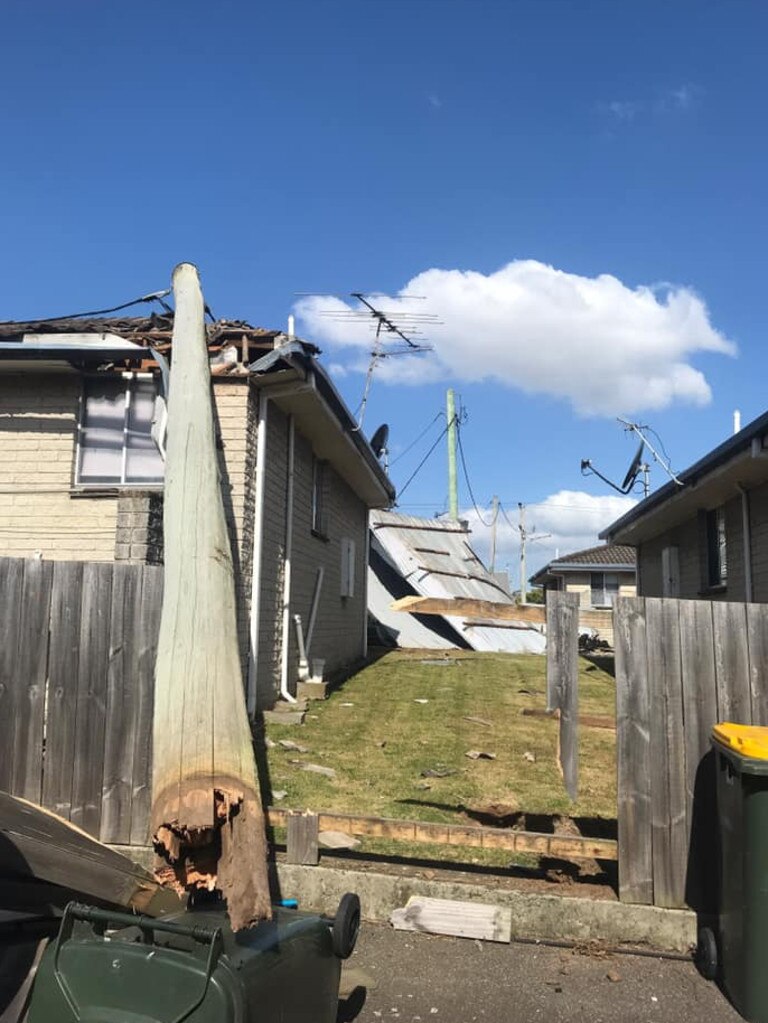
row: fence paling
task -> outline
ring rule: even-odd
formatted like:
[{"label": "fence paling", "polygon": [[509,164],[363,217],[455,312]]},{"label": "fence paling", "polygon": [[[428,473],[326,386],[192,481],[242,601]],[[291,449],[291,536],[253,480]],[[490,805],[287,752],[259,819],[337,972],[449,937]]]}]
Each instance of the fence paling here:
[{"label": "fence paling", "polygon": [[0,626],[0,789],[42,804],[105,842],[142,844],[147,841],[153,688],[152,683],[162,586],[162,568],[137,564],[64,562],[4,558],[0,560],[0,588],[3,609]]},{"label": "fence paling", "polygon": [[619,864],[620,897],[625,901],[679,907],[686,904],[703,911],[710,909],[715,850],[714,779],[710,749],[711,728],[717,721],[730,719],[744,724],[765,723],[768,713],[768,605],[647,598],[619,599],[615,617]]}]

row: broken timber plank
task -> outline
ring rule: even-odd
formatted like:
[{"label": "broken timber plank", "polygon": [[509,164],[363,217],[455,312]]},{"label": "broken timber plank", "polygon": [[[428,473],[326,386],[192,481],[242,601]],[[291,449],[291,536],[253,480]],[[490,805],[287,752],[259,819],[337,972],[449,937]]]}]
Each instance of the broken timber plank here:
[{"label": "broken timber plank", "polygon": [[477,619],[484,624],[488,624],[488,620],[514,621],[544,624],[545,620],[544,606],[535,605],[517,605],[513,603],[500,603],[470,598],[444,598],[413,596],[407,596],[394,601],[390,605],[391,610],[417,614],[428,614],[458,616],[470,619]]},{"label": "broken timber plank", "polygon": [[447,935],[507,943],[511,942],[511,908],[479,903],[412,896],[404,908],[395,909],[389,917],[394,929]]},{"label": "broken timber plank", "polygon": [[232,928],[236,931],[257,920],[271,918],[266,837],[238,646],[234,572],[219,475],[203,297],[196,267],[184,262],[173,271],[175,308],[168,416],[168,439],[165,469],[164,526],[165,569],[164,590],[155,672],[151,825],[155,849],[165,864],[158,874],[181,890],[218,888],[226,898]]},{"label": "broken timber plank", "polygon": [[[566,835],[537,833],[471,825],[454,825],[326,813],[318,813],[318,824],[320,831],[340,831],[353,836],[380,838],[413,843],[470,847],[532,853],[536,855],[567,860],[595,859],[613,861],[618,855],[616,840]],[[290,811],[271,807],[266,811],[270,827],[286,827]]]},{"label": "broken timber plank", "polygon": [[316,814],[311,813],[289,812],[287,819],[287,862],[292,864],[317,865],[319,861],[318,828],[318,818]]},{"label": "broken timber plank", "polygon": [[[56,885],[93,900],[153,915],[180,910],[182,905],[175,893],[159,885],[152,875],[127,858],[103,845],[83,830],[43,808],[18,797],[0,791],[0,879],[3,884],[15,884],[22,899],[22,882],[28,890],[25,898],[32,897],[37,889],[43,894],[47,885]],[[10,904],[6,896],[3,904],[7,909]]]}]

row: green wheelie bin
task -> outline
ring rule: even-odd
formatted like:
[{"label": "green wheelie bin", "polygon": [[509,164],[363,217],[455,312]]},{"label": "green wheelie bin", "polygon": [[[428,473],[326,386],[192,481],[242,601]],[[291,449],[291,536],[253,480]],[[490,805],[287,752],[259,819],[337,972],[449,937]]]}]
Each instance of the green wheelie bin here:
[{"label": "green wheelie bin", "polygon": [[711,735],[715,760],[718,831],[714,844],[719,847],[719,894],[717,928],[702,928],[699,935],[699,960],[706,975],[719,979],[736,1009],[751,1023],[768,1023],[768,728],[727,723],[715,725]]}]

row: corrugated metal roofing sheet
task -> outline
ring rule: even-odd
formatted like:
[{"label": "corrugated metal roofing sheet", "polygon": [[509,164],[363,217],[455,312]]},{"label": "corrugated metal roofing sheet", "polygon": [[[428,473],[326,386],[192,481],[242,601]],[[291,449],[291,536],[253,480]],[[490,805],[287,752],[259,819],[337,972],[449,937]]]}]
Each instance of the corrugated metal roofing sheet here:
[{"label": "corrugated metal roofing sheet", "polygon": [[[484,566],[470,546],[468,530],[459,523],[434,519],[425,519],[383,511],[373,511],[369,522],[374,535],[410,586],[420,595],[442,598],[465,597],[500,603],[514,603],[513,598],[501,586]],[[545,644],[543,635],[527,623],[505,622],[503,626],[490,623],[467,624],[462,616],[444,616],[475,650],[544,653]]]}]

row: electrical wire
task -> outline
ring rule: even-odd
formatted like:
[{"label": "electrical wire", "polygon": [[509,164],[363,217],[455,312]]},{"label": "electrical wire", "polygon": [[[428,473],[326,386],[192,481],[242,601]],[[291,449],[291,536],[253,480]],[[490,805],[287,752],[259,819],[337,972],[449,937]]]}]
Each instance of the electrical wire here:
[{"label": "electrical wire", "polygon": [[111,313],[120,311],[142,303],[157,301],[169,313],[173,312],[172,308],[162,300],[171,293],[171,288],[151,293],[110,308],[53,317],[23,321],[0,321],[0,326],[15,325],[23,326],[41,323],[54,323],[66,320],[105,315]]},{"label": "electrical wire", "polygon": [[492,528],[494,522],[486,522],[481,513],[478,507],[469,478],[462,444],[460,424],[457,420],[457,436],[459,452],[465,480],[475,512],[483,525],[487,528]]},{"label": "electrical wire", "polygon": [[434,424],[440,417],[445,415],[444,411],[439,411],[426,427],[399,455],[390,462],[390,467],[397,463],[401,459],[427,434]]},{"label": "electrical wire", "polygon": [[[451,424],[448,422],[442,431],[419,464],[403,486],[398,492],[398,498],[401,496],[421,469],[447,432]],[[456,418],[454,415],[453,422],[456,422]]]}]

